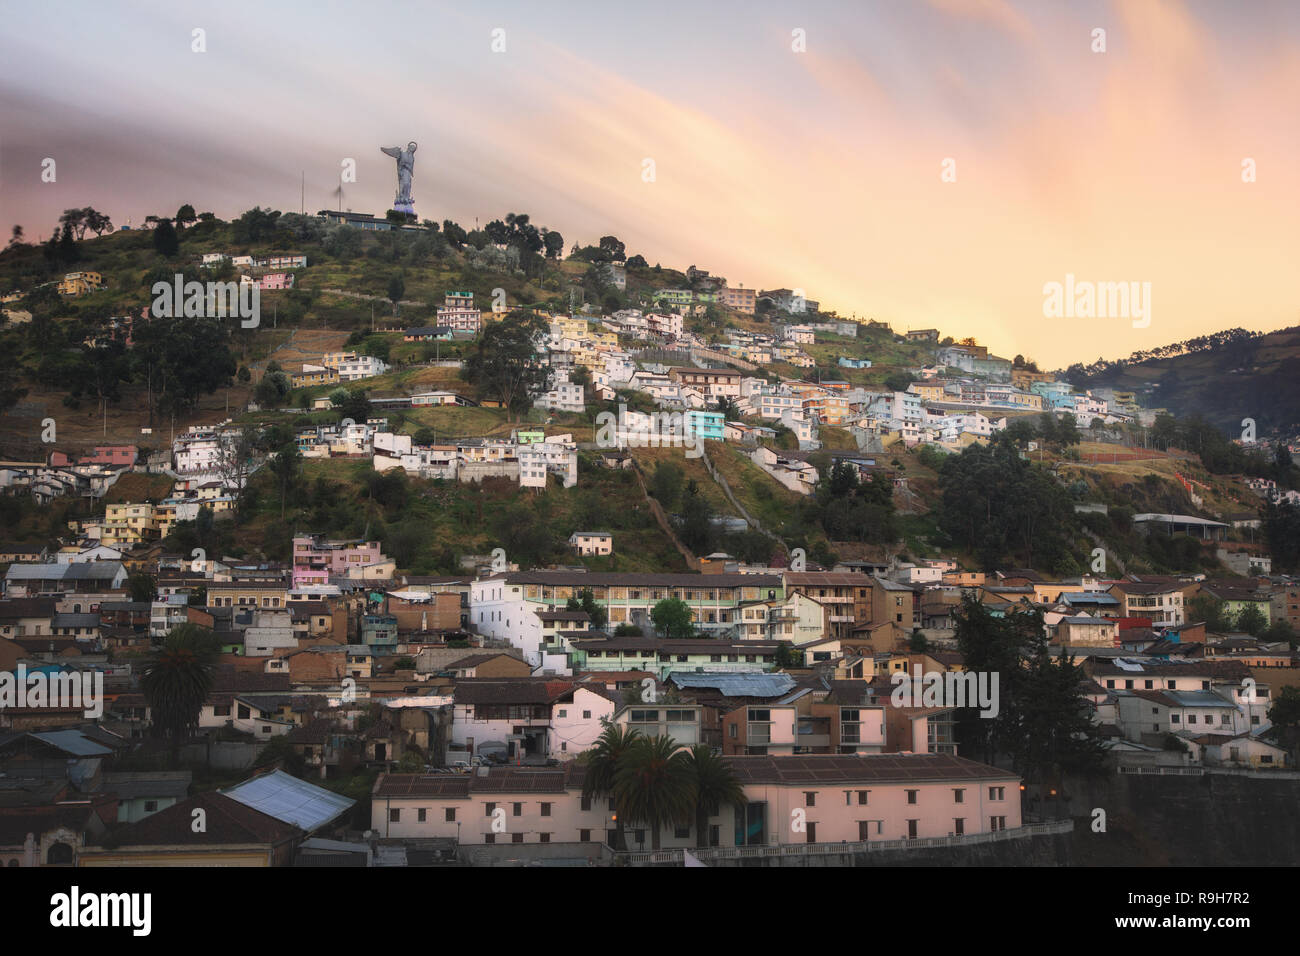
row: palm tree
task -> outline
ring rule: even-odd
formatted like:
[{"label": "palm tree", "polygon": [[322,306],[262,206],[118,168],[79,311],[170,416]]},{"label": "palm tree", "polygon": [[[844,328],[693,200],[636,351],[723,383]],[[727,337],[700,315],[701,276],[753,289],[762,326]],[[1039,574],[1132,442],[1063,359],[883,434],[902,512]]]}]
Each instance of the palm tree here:
[{"label": "palm tree", "polygon": [[642,737],[635,729],[627,729],[611,724],[607,724],[590,752],[583,787],[583,795],[587,800],[613,797],[615,801],[615,851],[626,852],[625,817],[615,790],[617,772],[627,753]]},{"label": "palm tree", "polygon": [[146,662],[141,682],[142,689],[150,708],[154,730],[158,733],[172,737],[172,766],[178,764],[181,741],[198,723],[201,710],[212,688],[218,648],[212,630],[188,623],[177,626],[168,634],[161,648]]},{"label": "palm tree", "polygon": [[615,794],[620,807],[633,819],[651,829],[652,850],[660,850],[660,832],[663,827],[690,819],[693,807],[693,782],[686,752],[670,736],[657,736],[652,738],[643,737],[633,745],[619,764],[615,776]]},{"label": "palm tree", "polygon": [[741,785],[730,764],[714,753],[711,747],[702,744],[694,746],[685,756],[692,777],[697,849],[707,849],[707,831],[709,818],[717,813],[725,803],[739,808],[747,802]]}]

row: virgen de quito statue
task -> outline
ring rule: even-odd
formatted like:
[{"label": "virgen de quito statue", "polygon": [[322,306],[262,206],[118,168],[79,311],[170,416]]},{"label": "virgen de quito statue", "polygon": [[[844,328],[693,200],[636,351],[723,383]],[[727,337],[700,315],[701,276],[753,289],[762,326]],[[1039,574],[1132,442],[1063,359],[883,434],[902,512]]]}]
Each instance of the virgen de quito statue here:
[{"label": "virgen de quito statue", "polygon": [[418,145],[412,140],[404,151],[401,147],[381,147],[382,152],[396,159],[397,165],[398,187],[393,207],[395,211],[414,216],[413,200],[411,194],[411,190],[415,152]]}]

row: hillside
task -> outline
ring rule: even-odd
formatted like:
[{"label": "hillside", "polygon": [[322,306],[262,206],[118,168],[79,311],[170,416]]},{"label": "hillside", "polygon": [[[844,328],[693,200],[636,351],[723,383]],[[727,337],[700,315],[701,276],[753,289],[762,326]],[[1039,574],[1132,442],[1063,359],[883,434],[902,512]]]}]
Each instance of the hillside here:
[{"label": "hillside", "polygon": [[1293,435],[1300,431],[1300,325],[1254,337],[1242,337],[1194,351],[1124,363],[1096,363],[1092,366],[1073,365],[1066,374],[1077,389],[1106,387],[1136,392],[1143,407],[1164,408],[1180,419],[1198,414],[1231,436],[1240,435],[1242,418],[1254,418],[1258,435]]}]

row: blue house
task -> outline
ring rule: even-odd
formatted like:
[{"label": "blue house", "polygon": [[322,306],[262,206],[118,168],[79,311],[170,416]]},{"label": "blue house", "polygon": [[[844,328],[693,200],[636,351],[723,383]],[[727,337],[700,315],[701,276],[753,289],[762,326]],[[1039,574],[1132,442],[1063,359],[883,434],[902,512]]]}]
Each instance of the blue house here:
[{"label": "blue house", "polygon": [[720,441],[724,440],[725,417],[723,412],[702,410],[690,410],[685,413],[686,424],[689,432],[703,439]]},{"label": "blue house", "polygon": [[872,361],[864,359],[855,359],[844,357],[839,357],[837,364],[842,367],[857,369],[866,369],[872,367]]}]

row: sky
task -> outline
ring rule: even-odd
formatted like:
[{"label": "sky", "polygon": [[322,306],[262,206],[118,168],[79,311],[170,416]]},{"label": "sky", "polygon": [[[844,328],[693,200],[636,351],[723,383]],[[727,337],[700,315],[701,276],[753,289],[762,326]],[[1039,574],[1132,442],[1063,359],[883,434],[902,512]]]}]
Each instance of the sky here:
[{"label": "sky", "polygon": [[[0,230],[22,223],[29,240],[49,234],[63,208],[93,205],[119,225],[190,204],[228,219],[255,205],[297,212],[304,178],[306,211],[335,208],[342,162],[355,159],[357,182],[343,185],[342,207],[382,215],[394,200],[395,164],[378,147],[418,142],[412,194],[418,216],[472,226],[517,211],[583,245],[613,233],[653,264],[702,268],[745,287],[798,289],[839,314],[974,338],[1005,358],[1021,353],[1047,367],[1111,358],[1232,326],[1267,331],[1300,323],[1300,4],[1281,2],[904,0],[605,3],[169,2],[0,2]],[[1047,316],[1045,284],[1149,282],[1148,317]],[[42,160],[55,159],[56,182],[41,182]]]}]

